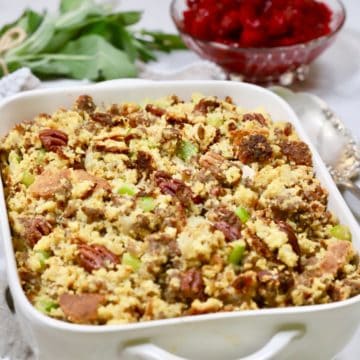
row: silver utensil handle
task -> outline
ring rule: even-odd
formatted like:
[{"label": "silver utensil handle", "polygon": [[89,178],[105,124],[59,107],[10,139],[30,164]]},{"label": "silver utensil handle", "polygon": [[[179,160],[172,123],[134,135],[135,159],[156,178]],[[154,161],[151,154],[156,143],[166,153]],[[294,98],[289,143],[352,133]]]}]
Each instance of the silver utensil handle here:
[{"label": "silver utensil handle", "polygon": [[348,190],[360,200],[360,187],[356,184],[353,182],[349,181],[345,181],[340,183],[339,185]]}]

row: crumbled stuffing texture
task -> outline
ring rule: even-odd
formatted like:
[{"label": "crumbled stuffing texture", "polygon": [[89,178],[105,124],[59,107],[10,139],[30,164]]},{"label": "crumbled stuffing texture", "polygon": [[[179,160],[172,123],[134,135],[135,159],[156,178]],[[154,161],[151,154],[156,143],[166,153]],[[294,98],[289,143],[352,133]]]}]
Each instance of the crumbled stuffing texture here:
[{"label": "crumbled stuffing texture", "polygon": [[[185,103],[175,95],[142,104],[124,103],[102,108],[97,107],[90,96],[82,95],[71,110],[61,109],[51,115],[42,113],[32,121],[19,124],[3,139],[0,146],[1,168],[18,269],[23,288],[28,298],[38,309],[55,318],[71,322],[93,324],[119,324],[215,312],[328,303],[348,298],[360,292],[358,257],[350,241],[339,240],[330,235],[330,229],[339,222],[327,209],[327,192],[314,175],[309,147],[299,139],[290,123],[273,122],[263,110],[247,111],[233,104],[230,98],[222,100],[197,94]],[[238,214],[239,207],[249,214],[244,221]]]}]

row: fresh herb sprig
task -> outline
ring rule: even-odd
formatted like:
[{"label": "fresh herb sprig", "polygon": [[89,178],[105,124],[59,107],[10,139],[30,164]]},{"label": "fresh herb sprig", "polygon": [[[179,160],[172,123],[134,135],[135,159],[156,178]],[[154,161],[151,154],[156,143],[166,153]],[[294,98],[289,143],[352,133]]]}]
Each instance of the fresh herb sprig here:
[{"label": "fresh herb sprig", "polygon": [[156,50],[165,52],[186,48],[178,35],[142,30],[135,30],[130,26],[139,22],[142,14],[138,11],[118,12],[112,12],[107,6],[97,4],[92,0],[62,0],[60,4],[59,15],[41,14],[31,10],[26,10],[18,20],[0,29],[0,37],[9,29],[13,27],[22,27],[27,34],[26,40],[18,46],[7,51],[2,57],[10,73],[23,66],[29,67],[40,79],[49,78],[64,77],[76,79],[88,79],[94,81],[113,79],[127,77],[133,77],[137,76],[136,60],[140,60],[145,62],[156,59]]}]

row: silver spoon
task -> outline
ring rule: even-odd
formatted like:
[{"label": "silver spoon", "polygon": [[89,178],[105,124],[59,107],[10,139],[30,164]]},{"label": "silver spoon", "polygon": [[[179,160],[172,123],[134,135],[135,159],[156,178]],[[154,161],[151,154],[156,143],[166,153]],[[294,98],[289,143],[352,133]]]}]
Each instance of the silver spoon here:
[{"label": "silver spoon", "polygon": [[270,89],[278,94],[290,104],[301,120],[302,124],[310,138],[312,142],[316,147],[327,166],[331,175],[339,188],[348,190],[360,200],[360,188],[354,181],[356,177],[360,175],[360,147],[346,128],[343,123],[321,98],[308,93],[295,93],[285,87],[275,86]]}]

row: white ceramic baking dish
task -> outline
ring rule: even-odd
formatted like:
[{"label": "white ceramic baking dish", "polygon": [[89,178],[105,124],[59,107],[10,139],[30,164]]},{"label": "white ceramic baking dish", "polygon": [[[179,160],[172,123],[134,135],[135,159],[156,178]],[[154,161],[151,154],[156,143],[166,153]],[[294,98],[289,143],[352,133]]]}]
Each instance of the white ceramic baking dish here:
[{"label": "white ceramic baking dish", "polygon": [[[358,327],[360,318],[360,296],[341,302],[324,305],[212,314],[124,325],[98,326],[75,325],[53,319],[41,314],[30,304],[22,290],[17,273],[2,186],[0,190],[0,227],[9,282],[21,328],[31,344],[37,357],[42,360],[88,360],[151,359],[155,360],[196,359],[244,359],[248,360],[283,359],[329,360],[347,344]],[[112,82],[108,84],[73,88],[35,91],[18,95],[0,104],[0,135],[5,135],[16,123],[31,119],[40,112],[50,113],[61,107],[69,107],[80,94],[92,95],[98,104],[109,104],[121,101],[140,101],[146,98],[156,98],[170,94],[176,94],[183,98],[189,98],[192,92],[200,92],[206,95],[231,96],[236,103],[246,108],[264,107],[275,121],[291,121],[304,141],[309,142],[294,112],[281,98],[262,88],[247,84],[226,82],[178,82],[145,83],[135,82]],[[359,227],[334,184],[317,152],[311,145],[317,175],[330,193],[329,206],[352,231],[355,247],[360,251],[360,236]]]}]

